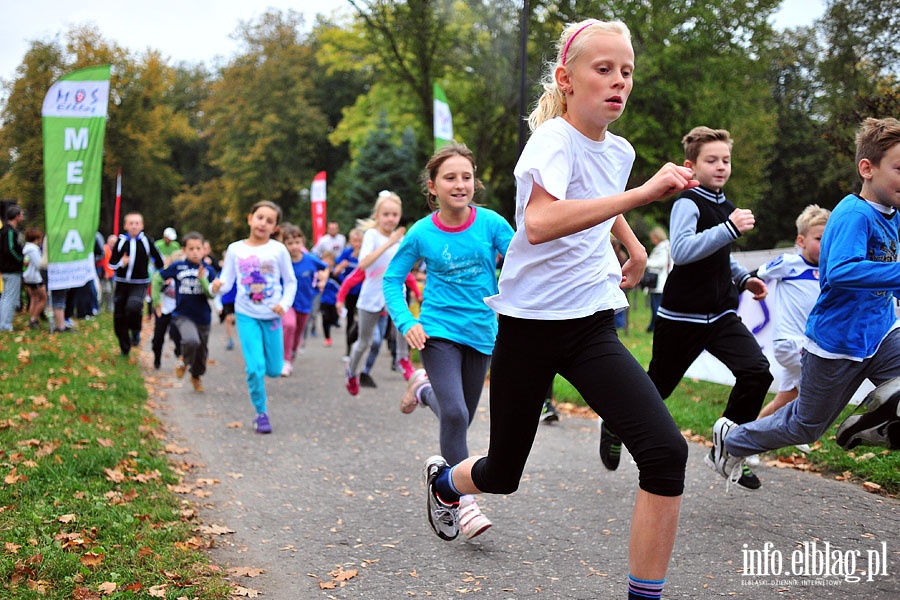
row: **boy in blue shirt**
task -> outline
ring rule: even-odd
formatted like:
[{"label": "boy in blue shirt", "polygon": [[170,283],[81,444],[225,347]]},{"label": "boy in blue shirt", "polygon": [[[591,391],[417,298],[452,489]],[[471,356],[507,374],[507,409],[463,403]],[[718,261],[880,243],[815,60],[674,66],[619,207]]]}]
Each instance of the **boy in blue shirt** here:
[{"label": "boy in blue shirt", "polygon": [[291,310],[286,311],[282,319],[284,342],[284,362],[281,375],[288,378],[293,372],[292,362],[299,348],[307,322],[313,307],[313,302],[319,291],[314,284],[317,273],[329,267],[305,247],[305,237],[298,227],[286,222],[281,228],[284,243],[290,255],[295,276],[297,280],[297,286]]},{"label": "boy in blue shirt", "polygon": [[[180,333],[183,362],[176,367],[176,374],[180,379],[189,368],[194,391],[205,392],[201,377],[205,374],[208,355],[208,340],[212,313],[209,301],[213,296],[211,292],[209,282],[216,274],[212,267],[204,264],[203,236],[196,232],[190,232],[183,237],[184,260],[175,261],[154,275],[164,280],[171,278],[175,280],[176,304],[173,314],[174,323]],[[158,298],[154,298],[154,305],[159,317],[162,309]]]},{"label": "boy in blue shirt", "polygon": [[862,443],[900,448],[900,421],[898,415],[900,364],[900,329],[894,307],[894,298],[900,296],[900,265],[897,261],[900,223],[896,208],[900,207],[900,120],[866,118],[856,136],[856,163],[863,184],[859,194],[848,194],[834,209],[823,234],[819,263],[821,292],[806,324],[807,341],[802,364],[802,385],[798,398],[769,417],[740,425],[721,417],[714,426],[713,452],[716,472],[729,479],[740,470],[745,456],[778,448],[812,442],[821,437],[842,411],[865,378],[879,386],[839,428],[836,442],[848,450]]}]

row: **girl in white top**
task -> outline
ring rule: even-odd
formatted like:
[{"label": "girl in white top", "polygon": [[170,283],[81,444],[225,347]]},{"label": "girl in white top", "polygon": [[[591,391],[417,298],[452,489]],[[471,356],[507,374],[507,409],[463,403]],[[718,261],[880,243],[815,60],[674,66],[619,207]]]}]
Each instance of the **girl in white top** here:
[{"label": "girl in white top", "polygon": [[[487,457],[471,457],[452,468],[439,456],[425,462],[430,524],[437,535],[449,540],[458,533],[456,506],[460,494],[511,493],[517,489],[537,429],[545,392],[557,372],[572,383],[591,407],[621,435],[641,470],[631,529],[629,597],[656,598],[661,592],[676,532],[688,446],[644,370],[617,338],[613,313],[628,306],[622,287],[632,287],[640,281],[647,257],[621,213],[694,186],[691,170],[668,163],[641,187],[624,191],[635,153],[628,141],[609,132],[607,127],[621,115],[633,85],[634,54],[625,24],[589,20],[566,27],[560,40],[557,60],[544,82],[545,91],[529,120],[533,133],[514,170],[517,183],[516,229],[499,280],[499,294],[485,300],[499,315],[499,329],[492,360],[490,398],[490,445]],[[631,257],[621,268],[609,241],[610,232],[625,245]]]},{"label": "girl in white top", "polygon": [[29,307],[29,327],[36,328],[40,326],[39,318],[47,303],[47,294],[40,271],[42,259],[41,244],[43,237],[42,233],[36,229],[28,229],[25,234],[26,242],[23,247],[23,253],[25,268],[23,275],[23,281],[27,289],[30,298]]},{"label": "girl in white top", "polygon": [[[358,375],[362,361],[371,346],[376,327],[385,308],[383,289],[383,276],[406,231],[406,227],[398,227],[402,212],[402,202],[397,194],[386,190],[379,193],[370,219],[357,222],[357,227],[364,231],[357,268],[366,273],[357,302],[358,337],[351,350],[346,373],[346,388],[351,395],[357,395],[359,391]],[[406,380],[410,379],[414,371],[408,358],[408,346],[404,336],[395,329],[397,360]]]},{"label": "girl in white top", "polygon": [[268,415],[265,376],[280,378],[283,366],[283,334],[281,317],[292,305],[297,285],[289,252],[282,243],[270,238],[282,216],[281,208],[271,201],[260,201],[253,206],[248,218],[251,233],[247,239],[234,242],[228,246],[222,271],[210,286],[215,295],[222,289],[230,290],[233,285],[237,286],[235,301],[236,324],[245,362],[250,397],[257,414],[253,422],[256,433],[271,433],[272,429]]}]

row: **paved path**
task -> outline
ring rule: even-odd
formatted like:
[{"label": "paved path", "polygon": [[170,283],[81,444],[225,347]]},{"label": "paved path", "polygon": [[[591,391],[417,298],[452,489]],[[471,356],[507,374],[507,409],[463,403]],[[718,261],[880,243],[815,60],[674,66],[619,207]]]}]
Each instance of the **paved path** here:
[{"label": "paved path", "polygon": [[[425,458],[438,451],[436,418],[426,409],[402,416],[397,403],[406,386],[400,374],[388,370],[389,356],[385,350],[373,374],[379,387],[352,398],[344,391],[342,347],[324,348],[320,338],[311,338],[305,353],[298,357],[293,377],[267,381],[274,434],[255,435],[240,351],[225,352],[222,327],[214,325],[206,394],[194,394],[188,381],[162,375],[164,394],[158,414],[168,426],[171,441],[191,451],[173,458],[203,465],[188,472],[185,483],[214,478],[210,496],[197,500],[204,524],[227,527],[235,532],[217,537],[211,558],[220,566],[266,569],[261,576],[236,580],[266,599],[460,597],[472,592],[487,598],[624,598],[627,569],[627,537],[638,472],[625,454],[620,471],[608,473],[598,460],[596,421],[574,417],[541,427],[518,493],[508,496],[483,496],[480,504],[495,526],[473,542],[443,542],[426,525],[421,467]],[[755,493],[724,490],[724,481],[702,464],[705,447],[692,443],[680,523],[665,598],[751,598],[755,599],[900,598],[900,502],[863,491],[860,486],[797,471],[760,467],[763,488]],[[790,571],[792,553],[805,544],[821,551],[828,542],[833,571],[855,559],[857,569],[868,570],[869,555],[887,558],[877,576],[854,583],[839,577],[745,575],[745,556],[764,557],[763,563]],[[485,453],[489,418],[486,394],[470,434],[470,452]],[[163,372],[172,373],[172,358],[166,357]],[[815,567],[799,555],[797,566]]]}]

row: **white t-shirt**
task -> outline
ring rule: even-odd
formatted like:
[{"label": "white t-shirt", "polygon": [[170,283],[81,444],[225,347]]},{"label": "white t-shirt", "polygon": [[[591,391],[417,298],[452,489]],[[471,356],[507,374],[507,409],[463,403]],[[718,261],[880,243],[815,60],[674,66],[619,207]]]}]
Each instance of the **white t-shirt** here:
[{"label": "white t-shirt", "polygon": [[[362,285],[357,304],[357,308],[370,312],[381,312],[385,307],[385,303],[383,291],[383,276],[391,260],[399,248],[399,241],[385,250],[365,271],[365,279]],[[365,231],[359,253],[359,260],[362,261],[366,256],[386,243],[389,238],[381,233],[374,227]]]},{"label": "white t-shirt", "polygon": [[605,197],[623,192],[636,154],[626,139],[607,132],[603,142],[591,141],[559,116],[544,123],[534,131],[514,170],[517,184],[516,213],[516,232],[509,247],[499,280],[499,293],[484,300],[499,314],[528,319],[555,320],[582,318],[602,310],[626,308],[629,303],[619,286],[622,278],[621,269],[609,239],[614,218],[583,231],[534,246],[527,239],[524,223],[525,209],[535,181],[560,201]]},{"label": "white t-shirt", "polygon": [[291,308],[296,291],[297,283],[289,252],[281,242],[272,239],[260,246],[249,246],[244,239],[228,245],[226,257],[219,279],[223,282],[220,291],[229,291],[234,284],[238,287],[235,299],[235,312],[258,319],[267,320],[278,318],[278,314],[271,310],[279,303],[285,311]]}]

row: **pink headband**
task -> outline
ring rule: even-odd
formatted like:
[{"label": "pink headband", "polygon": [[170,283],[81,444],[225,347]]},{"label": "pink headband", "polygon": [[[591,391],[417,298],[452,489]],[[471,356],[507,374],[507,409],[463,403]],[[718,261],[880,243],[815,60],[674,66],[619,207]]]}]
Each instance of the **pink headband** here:
[{"label": "pink headband", "polygon": [[581,27],[570,36],[565,45],[563,51],[561,59],[561,64],[565,67],[568,50],[571,44],[575,37],[587,28],[592,25],[599,23],[601,21],[593,19]]}]

